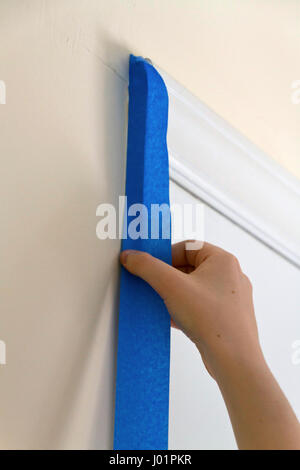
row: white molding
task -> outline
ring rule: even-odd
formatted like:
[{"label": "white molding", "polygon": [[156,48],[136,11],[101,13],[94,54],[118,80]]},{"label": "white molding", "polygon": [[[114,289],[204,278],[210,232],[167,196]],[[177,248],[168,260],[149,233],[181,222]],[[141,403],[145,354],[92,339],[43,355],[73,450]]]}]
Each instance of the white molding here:
[{"label": "white molding", "polygon": [[205,202],[300,268],[300,182],[288,173],[226,122],[159,68],[168,90],[170,106],[169,111],[168,144],[170,160],[170,176],[172,180]]}]

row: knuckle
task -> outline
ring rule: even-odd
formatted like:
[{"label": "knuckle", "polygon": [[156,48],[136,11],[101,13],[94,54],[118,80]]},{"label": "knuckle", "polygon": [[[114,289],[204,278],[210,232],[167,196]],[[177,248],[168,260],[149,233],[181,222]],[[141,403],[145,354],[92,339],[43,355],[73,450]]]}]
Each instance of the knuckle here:
[{"label": "knuckle", "polygon": [[248,286],[252,291],[253,288],[252,283],[251,281],[246,274],[243,273],[243,276],[244,280]]},{"label": "knuckle", "polygon": [[227,252],[224,252],[222,255],[224,259],[224,260],[228,265],[229,266],[235,266],[238,262],[238,258],[237,260],[236,256],[231,253]]},{"label": "knuckle", "polygon": [[239,265],[239,263],[238,259],[235,255],[231,254],[230,259],[231,257],[231,262],[235,264]]},{"label": "knuckle", "polygon": [[219,256],[221,256],[224,267],[227,271],[229,273],[230,273],[235,276],[239,276],[242,271],[240,266],[239,261],[236,256],[228,252],[224,252]]}]

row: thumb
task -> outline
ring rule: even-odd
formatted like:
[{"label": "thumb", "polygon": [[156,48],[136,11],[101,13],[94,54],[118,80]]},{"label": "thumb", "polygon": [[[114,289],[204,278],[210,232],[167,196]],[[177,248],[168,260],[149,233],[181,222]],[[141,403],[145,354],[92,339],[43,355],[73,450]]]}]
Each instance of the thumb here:
[{"label": "thumb", "polygon": [[124,250],[120,256],[120,260],[123,266],[131,273],[143,279],[165,300],[177,292],[182,281],[182,277],[183,273],[175,268],[145,252],[132,250]]}]

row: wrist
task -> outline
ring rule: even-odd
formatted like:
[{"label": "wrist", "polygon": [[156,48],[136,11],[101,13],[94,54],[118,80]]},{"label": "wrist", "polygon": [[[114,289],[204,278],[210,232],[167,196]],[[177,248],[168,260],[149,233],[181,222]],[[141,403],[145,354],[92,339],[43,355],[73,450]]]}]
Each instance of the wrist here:
[{"label": "wrist", "polygon": [[258,342],[257,344],[249,344],[242,347],[229,346],[220,348],[204,348],[203,345],[196,345],[209,371],[220,386],[225,381],[236,381],[246,375],[252,375],[266,373],[269,369],[260,346]]},{"label": "wrist", "polygon": [[245,383],[245,381],[251,380],[268,375],[270,371],[260,348],[257,350],[248,351],[248,354],[239,353],[238,350],[234,356],[225,357],[217,363],[215,375],[216,380],[220,388],[228,384],[229,386],[241,383]]}]

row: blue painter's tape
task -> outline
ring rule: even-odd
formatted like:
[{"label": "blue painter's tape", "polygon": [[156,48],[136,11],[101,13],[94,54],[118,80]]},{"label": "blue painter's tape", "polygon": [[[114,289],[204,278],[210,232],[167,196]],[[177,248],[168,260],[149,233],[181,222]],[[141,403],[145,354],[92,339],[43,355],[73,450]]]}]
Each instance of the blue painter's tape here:
[{"label": "blue painter's tape", "polygon": [[[122,268],[121,277],[116,392],[114,450],[143,450],[150,449],[163,450],[168,448],[169,377],[170,349],[170,319],[164,303],[152,288],[142,280],[132,275]],[[129,79],[129,106],[126,190],[128,209],[132,204],[143,203],[149,211],[144,222],[148,222],[148,233],[151,234],[151,204],[169,204],[169,171],[166,139],[168,115],[168,95],[164,82],[155,68],[142,58],[130,56]],[[149,253],[170,264],[171,260],[171,237],[163,238],[160,224],[159,239],[133,239],[129,237],[122,242],[122,249],[138,249]],[[133,218],[128,216],[127,230]]]}]

